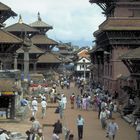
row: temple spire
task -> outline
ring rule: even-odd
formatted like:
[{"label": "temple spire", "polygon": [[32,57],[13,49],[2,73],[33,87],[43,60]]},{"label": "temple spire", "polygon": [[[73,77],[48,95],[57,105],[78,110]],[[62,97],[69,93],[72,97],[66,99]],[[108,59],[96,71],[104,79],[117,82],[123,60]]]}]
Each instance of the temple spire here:
[{"label": "temple spire", "polygon": [[38,21],[41,21],[40,13],[38,11]]},{"label": "temple spire", "polygon": [[23,16],[19,15],[19,19],[18,23],[22,24],[23,22],[22,17]]}]

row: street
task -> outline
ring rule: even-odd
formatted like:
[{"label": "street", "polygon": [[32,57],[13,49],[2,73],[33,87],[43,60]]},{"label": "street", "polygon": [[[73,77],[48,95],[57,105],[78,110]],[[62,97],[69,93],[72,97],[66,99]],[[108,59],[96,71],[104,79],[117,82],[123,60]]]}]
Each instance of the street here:
[{"label": "street", "polygon": [[[57,92],[62,93],[64,93],[67,97],[68,101],[66,110],[65,110],[63,119],[61,121],[64,127],[71,130],[71,134],[72,132],[74,135],[74,140],[78,140],[77,128],[76,123],[76,119],[78,114],[81,114],[85,120],[83,140],[103,140],[107,139],[106,136],[106,131],[101,128],[100,122],[97,116],[98,112],[94,111],[91,109],[87,111],[85,110],[80,110],[76,109],[76,105],[74,109],[71,109],[70,105],[70,101],[69,98],[72,93],[75,93],[75,95],[79,93],[79,91],[77,87],[74,87],[74,84],[72,84],[70,89],[68,89],[64,88],[63,90],[58,87],[57,88]],[[53,104],[48,103],[50,104],[47,105],[51,107],[49,108],[47,108],[47,112],[46,117],[42,119],[41,116],[41,106],[39,106],[39,110],[37,113],[37,120],[39,120],[43,127],[43,132],[45,139],[46,140],[51,140],[53,129],[53,127],[52,126],[48,126],[54,124],[59,118],[60,120],[59,114],[54,113],[57,105],[57,103]],[[135,128],[130,125],[122,119],[119,113],[114,113],[113,116],[114,119],[115,117],[115,122],[117,122],[119,127],[119,129],[115,140],[134,140],[136,139]],[[31,127],[31,123],[29,120],[30,116],[31,116],[30,112],[27,118],[19,123],[4,123],[1,119],[0,127],[8,130],[11,131],[21,132],[21,133],[25,134],[25,131],[29,129]],[[64,140],[64,131],[63,134],[60,136],[62,140]]]}]

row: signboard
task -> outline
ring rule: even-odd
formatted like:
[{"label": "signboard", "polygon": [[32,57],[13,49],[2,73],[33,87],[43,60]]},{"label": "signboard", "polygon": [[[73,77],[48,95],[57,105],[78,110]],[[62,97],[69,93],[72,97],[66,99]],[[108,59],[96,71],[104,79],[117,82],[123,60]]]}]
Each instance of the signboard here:
[{"label": "signboard", "polygon": [[8,91],[4,92],[1,92],[1,95],[6,95],[7,96],[11,95],[15,95],[15,92],[9,92],[11,91],[7,92]]}]

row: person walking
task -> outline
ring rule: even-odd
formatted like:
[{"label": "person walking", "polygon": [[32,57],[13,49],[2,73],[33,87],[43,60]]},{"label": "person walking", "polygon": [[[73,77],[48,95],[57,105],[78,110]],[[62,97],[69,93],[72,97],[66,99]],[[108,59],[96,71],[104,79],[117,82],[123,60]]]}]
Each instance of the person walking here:
[{"label": "person walking", "polygon": [[77,95],[76,100],[77,109],[81,109],[82,103],[80,95]]},{"label": "person walking", "polygon": [[113,120],[108,124],[107,129],[107,135],[109,139],[110,140],[115,140],[115,136],[117,132],[118,128],[117,122],[116,124]]},{"label": "person walking", "polygon": [[30,138],[31,136],[33,140],[34,139],[36,134],[38,134],[39,130],[40,128],[41,130],[41,126],[39,122],[40,121],[35,120],[35,117],[31,117],[30,120],[31,122],[32,120],[32,125],[30,129]]},{"label": "person walking", "polygon": [[32,116],[35,117],[36,117],[36,113],[38,109],[38,105],[37,98],[35,96],[32,102],[31,101],[32,111]]},{"label": "person walking", "polygon": [[1,132],[0,130],[0,140],[10,140],[10,137],[8,135],[6,130],[2,130]]},{"label": "person walking", "polygon": [[73,92],[72,95],[70,97],[71,109],[74,109],[75,95]]},{"label": "person walking", "polygon": [[78,136],[79,140],[83,138],[83,128],[85,121],[84,123],[84,119],[79,113],[77,120],[77,124],[78,132]]},{"label": "person walking", "polygon": [[106,127],[107,114],[104,108],[103,108],[101,112],[100,113],[100,119],[102,128],[105,129]]},{"label": "person walking", "polygon": [[64,104],[64,109],[66,109],[67,99],[67,98],[64,94],[62,97],[62,100]]},{"label": "person walking", "polygon": [[137,140],[140,140],[140,118],[137,118],[136,123],[136,130],[137,136]]},{"label": "person walking", "polygon": [[59,119],[53,126],[54,128],[53,133],[57,134],[55,133],[60,134],[62,133],[62,124]]},{"label": "person walking", "polygon": [[43,98],[41,102],[42,112],[42,120],[44,118],[46,114],[46,110],[47,104],[46,100]]},{"label": "person walking", "polygon": [[59,102],[59,109],[60,119],[64,118],[63,117],[64,111],[64,104],[62,100],[62,98]]},{"label": "person walking", "polygon": [[53,133],[52,138],[52,140],[60,140],[60,138],[58,134],[57,133]]}]

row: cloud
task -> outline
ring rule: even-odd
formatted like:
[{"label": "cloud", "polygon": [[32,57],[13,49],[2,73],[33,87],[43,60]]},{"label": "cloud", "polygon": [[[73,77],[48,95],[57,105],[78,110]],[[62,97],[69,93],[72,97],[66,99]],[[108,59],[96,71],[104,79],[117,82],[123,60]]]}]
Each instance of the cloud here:
[{"label": "cloud", "polygon": [[[24,22],[28,24],[33,22],[37,20],[37,13],[40,12],[42,20],[48,24],[53,26],[54,29],[48,32],[48,36],[52,37],[54,39],[58,40],[76,42],[81,42],[78,44],[82,44],[81,40],[82,41],[89,44],[92,44],[93,36],[93,32],[98,29],[98,26],[103,22],[105,18],[101,13],[101,9],[97,6],[94,4],[91,5],[88,0],[2,0],[0,1],[7,5],[14,11],[18,14],[21,14]],[[14,23],[18,21],[18,17],[17,16],[14,20],[10,18],[10,19],[7,20],[6,24]]]}]

